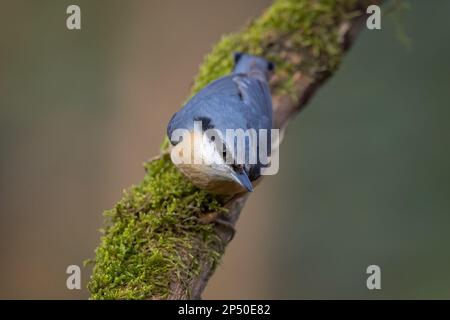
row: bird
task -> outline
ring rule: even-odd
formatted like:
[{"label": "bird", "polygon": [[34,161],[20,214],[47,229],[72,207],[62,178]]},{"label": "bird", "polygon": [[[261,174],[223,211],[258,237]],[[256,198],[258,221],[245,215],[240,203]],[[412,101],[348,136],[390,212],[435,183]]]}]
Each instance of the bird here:
[{"label": "bird", "polygon": [[[211,82],[191,98],[187,102],[181,109],[172,116],[167,127],[167,135],[172,146],[171,157],[172,161],[178,168],[194,185],[211,193],[223,195],[232,195],[241,193],[252,192],[257,181],[261,175],[261,168],[267,165],[260,160],[259,153],[261,140],[265,140],[266,145],[270,146],[270,133],[272,129],[272,100],[268,82],[274,71],[274,64],[262,57],[239,52],[235,52],[234,57],[234,67],[231,73]],[[233,135],[231,141],[227,135],[229,129],[233,132],[257,132],[256,136],[246,135],[241,143]],[[185,154],[195,158],[200,161],[188,161],[180,162],[179,157]],[[238,154],[241,146],[245,152],[245,156],[240,158]],[[257,153],[256,160],[250,161],[252,151]],[[204,133],[212,131],[216,134],[205,137]],[[267,152],[270,156],[270,147],[266,147]],[[256,143],[256,149],[252,149],[253,144]]]}]

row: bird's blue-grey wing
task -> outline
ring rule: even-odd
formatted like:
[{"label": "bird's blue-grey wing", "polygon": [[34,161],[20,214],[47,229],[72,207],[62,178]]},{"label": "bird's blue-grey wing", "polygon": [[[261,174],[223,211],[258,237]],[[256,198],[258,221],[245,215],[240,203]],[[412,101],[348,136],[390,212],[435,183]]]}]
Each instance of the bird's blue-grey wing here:
[{"label": "bird's blue-grey wing", "polygon": [[[272,127],[272,107],[269,89],[267,84],[256,79],[248,77],[244,75],[229,75],[214,81],[203,89],[188,101],[184,107],[173,116],[169,123],[167,130],[169,138],[174,130],[180,128],[191,130],[196,120],[204,121],[210,126],[220,130],[224,133],[226,129],[236,129],[240,128],[245,130],[251,128],[258,130],[262,128],[269,129]],[[214,119],[213,123],[208,122],[210,119]]]},{"label": "bird's blue-grey wing", "polygon": [[236,85],[243,103],[249,108],[248,119],[248,128],[261,129],[272,129],[272,103],[269,88],[266,82],[260,81],[260,80],[243,75],[237,75],[232,78]]}]

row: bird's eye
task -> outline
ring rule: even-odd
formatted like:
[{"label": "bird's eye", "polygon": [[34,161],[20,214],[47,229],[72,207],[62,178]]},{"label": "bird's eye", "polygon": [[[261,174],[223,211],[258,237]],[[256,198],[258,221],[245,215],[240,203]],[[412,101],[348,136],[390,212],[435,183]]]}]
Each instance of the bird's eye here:
[{"label": "bird's eye", "polygon": [[270,70],[270,72],[274,71],[275,67],[273,63],[272,62],[268,62],[267,68],[269,72]]},{"label": "bird's eye", "polygon": [[225,144],[223,144],[222,151],[222,157],[224,161],[225,163],[227,159],[227,149]]}]

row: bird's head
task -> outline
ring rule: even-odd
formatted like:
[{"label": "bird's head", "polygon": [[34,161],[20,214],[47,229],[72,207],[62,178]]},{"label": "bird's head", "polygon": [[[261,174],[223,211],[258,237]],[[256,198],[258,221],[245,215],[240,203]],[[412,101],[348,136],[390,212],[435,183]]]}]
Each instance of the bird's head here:
[{"label": "bird's head", "polygon": [[227,153],[227,146],[223,141],[216,136],[212,137],[205,132],[199,131],[191,131],[180,129],[183,131],[176,132],[172,135],[171,140],[173,147],[171,151],[171,157],[172,161],[187,178],[194,184],[200,188],[216,194],[225,194],[229,195],[244,192],[253,192],[253,185],[249,178],[248,173],[249,168],[244,164],[236,164],[231,155]]}]

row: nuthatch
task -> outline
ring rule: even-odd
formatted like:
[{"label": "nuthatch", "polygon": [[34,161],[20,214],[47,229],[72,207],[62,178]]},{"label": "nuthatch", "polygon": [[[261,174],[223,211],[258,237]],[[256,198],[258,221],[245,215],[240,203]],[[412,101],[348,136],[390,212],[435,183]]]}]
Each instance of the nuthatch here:
[{"label": "nuthatch", "polygon": [[[235,161],[236,153],[228,150],[236,150],[236,141],[226,143],[223,137],[227,135],[227,130],[241,129],[247,132],[250,128],[258,132],[262,129],[267,133],[264,138],[269,138],[272,127],[272,102],[268,82],[269,77],[274,67],[272,63],[260,57],[239,53],[235,53],[234,58],[235,66],[231,74],[218,79],[209,84],[188,101],[181,110],[174,114],[167,127],[167,133],[173,148],[191,151],[200,161],[188,163],[179,163],[175,161],[172,153],[172,160],[184,175],[194,184],[201,188],[217,194],[225,194],[229,195],[247,191],[253,191],[253,183],[261,176],[261,169],[265,164],[261,163],[258,155],[257,161],[252,163],[246,155],[242,164]],[[202,128],[200,133],[213,129],[222,135],[222,139],[207,139],[195,129],[195,122],[200,123]],[[173,135],[176,129],[184,129],[189,134],[181,138]],[[251,152],[248,139],[244,146],[246,154]],[[258,135],[257,140],[258,147],[262,136]],[[227,157],[231,157],[232,161],[226,161]]]}]

